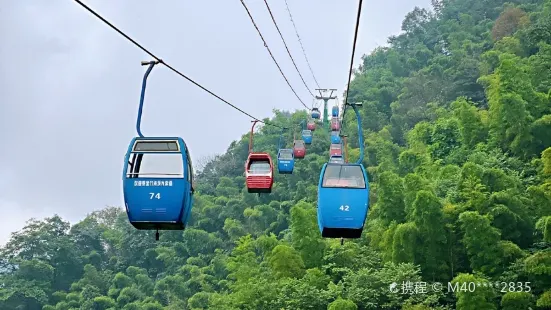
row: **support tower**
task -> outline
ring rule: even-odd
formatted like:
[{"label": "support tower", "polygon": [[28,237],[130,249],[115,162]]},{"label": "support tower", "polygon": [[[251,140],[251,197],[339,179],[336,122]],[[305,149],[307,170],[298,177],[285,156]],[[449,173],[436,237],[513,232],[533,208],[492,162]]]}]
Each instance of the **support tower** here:
[{"label": "support tower", "polygon": [[[332,99],[336,99],[337,98],[336,94],[335,96],[331,95],[338,89],[316,89],[319,93],[320,95],[315,98],[324,100],[324,112],[322,121],[323,123],[323,127],[327,130],[329,129],[328,124],[328,116],[329,114],[327,106],[328,100]],[[326,95],[328,91],[331,91],[328,97],[327,95]]]}]

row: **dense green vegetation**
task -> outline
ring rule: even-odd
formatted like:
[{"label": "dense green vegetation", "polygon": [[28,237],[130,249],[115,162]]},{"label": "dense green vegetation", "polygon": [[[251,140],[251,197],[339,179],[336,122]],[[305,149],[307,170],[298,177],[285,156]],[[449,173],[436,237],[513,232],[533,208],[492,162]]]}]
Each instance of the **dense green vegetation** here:
[{"label": "dense green vegetation", "polygon": [[[246,194],[242,172],[248,146],[248,135],[230,145],[226,153],[208,162],[196,178],[197,193],[190,227],[184,231],[163,232],[158,243],[151,232],[137,231],[128,224],[125,211],[114,207],[95,212],[72,227],[57,216],[27,223],[0,251],[0,309],[42,309],[46,310],[93,309],[153,310],[158,309],[326,309],[337,310],[360,309],[546,309],[551,306],[551,0],[516,0],[508,3],[498,0],[435,0],[433,13],[417,8],[406,16],[402,26],[404,33],[389,39],[390,45],[365,56],[350,89],[351,102],[364,102],[363,111],[366,152],[364,163],[368,169],[372,191],[368,218],[362,239],[345,241],[321,239],[316,220],[317,181],[322,164],[328,160],[329,134],[318,130],[304,160],[299,161],[292,176],[277,175],[272,195]],[[264,126],[256,136],[254,149],[275,153],[280,129]],[[477,286],[475,291],[439,292],[432,290],[431,283],[489,283],[506,282],[498,287]],[[344,130],[350,137],[348,147],[351,161],[359,156],[354,112],[347,112]],[[284,125],[296,124],[307,116],[305,112],[289,113],[278,111],[272,121]],[[401,291],[403,281],[427,282],[427,291]],[[392,282],[398,283],[396,294],[388,289]]]}]

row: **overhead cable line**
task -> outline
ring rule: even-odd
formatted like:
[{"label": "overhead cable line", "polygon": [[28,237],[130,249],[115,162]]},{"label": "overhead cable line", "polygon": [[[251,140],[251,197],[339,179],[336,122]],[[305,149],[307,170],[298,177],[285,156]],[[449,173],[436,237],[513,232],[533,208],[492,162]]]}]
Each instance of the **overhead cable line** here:
[{"label": "overhead cable line", "polygon": [[242,4],[250,18],[259,35],[264,43],[264,45],[267,49],[271,57],[278,68],[281,74],[297,98],[302,104],[306,109],[310,110],[310,108],[303,102],[294,89],[283,72],[281,68],[275,59],[265,40],[262,35],[253,18],[244,1],[245,0],[240,0]]},{"label": "overhead cable line", "polygon": [[265,3],[272,20],[281,38],[289,56],[290,57],[292,62],[302,81],[305,86],[310,93],[312,97],[315,97],[311,90],[310,90],[298,68],[291,54],[282,34],[277,24],[270,8],[268,4],[267,0],[264,0],[264,4]]},{"label": "overhead cable line", "polygon": [[272,126],[284,129],[288,129],[287,127],[283,127],[269,122],[263,121],[255,117],[234,105],[214,93],[200,84],[196,82],[179,71],[155,55],[126,34],[104,18],[92,9],[83,3],[79,0],[74,0],[79,4],[91,13],[120,34],[150,56],[158,61],[174,72],[208,93],[223,102],[245,115],[261,123]]},{"label": "overhead cable line", "polygon": [[311,73],[316,84],[318,88],[321,88],[315,76],[311,66],[306,55],[306,53],[299,35],[290,10],[288,5],[287,0],[285,0],[286,7],[290,17],[291,22],[292,22],[295,32],[299,42],[308,66]]},{"label": "overhead cable line", "polygon": [[345,96],[344,103],[344,110],[342,118],[343,122],[345,117],[348,104],[348,96],[350,84],[352,75],[354,58],[357,40],[358,31],[359,27],[361,14],[362,4],[363,0],[359,0],[359,4],[358,9],[355,31],[353,43],[352,54],[350,64],[349,74],[347,86]]}]

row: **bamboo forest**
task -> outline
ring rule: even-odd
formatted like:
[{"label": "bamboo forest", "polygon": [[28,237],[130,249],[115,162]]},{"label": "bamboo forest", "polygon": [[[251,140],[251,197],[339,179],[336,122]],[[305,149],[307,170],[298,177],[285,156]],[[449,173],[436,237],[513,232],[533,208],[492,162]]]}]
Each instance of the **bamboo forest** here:
[{"label": "bamboo forest", "polygon": [[[369,209],[360,239],[323,238],[318,225],[318,186],[320,172],[329,159],[332,133],[319,123],[302,159],[297,159],[291,174],[274,173],[271,193],[249,193],[243,168],[249,154],[249,131],[228,146],[225,153],[208,158],[199,166],[194,163],[193,208],[184,230],[161,230],[157,242],[154,231],[134,228],[123,206],[100,207],[73,225],[59,215],[30,220],[0,248],[0,309],[29,310],[239,310],[300,310],[435,309],[484,310],[551,309],[551,0],[433,0],[431,9],[416,8],[403,18],[400,34],[388,38],[388,44],[364,55],[348,88],[348,102],[358,102],[365,155],[362,162],[369,180]],[[281,148],[292,148],[293,139],[301,133],[297,124],[312,117],[308,110],[289,111],[274,109],[272,116],[255,126],[253,151],[267,152],[275,163],[281,136]],[[360,158],[358,121],[351,108],[343,115],[341,132],[347,136],[344,153],[351,164]]]}]

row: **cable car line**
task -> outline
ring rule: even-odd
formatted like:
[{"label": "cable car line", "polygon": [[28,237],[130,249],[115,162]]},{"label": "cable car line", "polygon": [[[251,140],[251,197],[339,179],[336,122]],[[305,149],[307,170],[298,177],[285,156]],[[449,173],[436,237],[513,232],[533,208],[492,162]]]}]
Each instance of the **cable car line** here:
[{"label": "cable car line", "polygon": [[356,46],[357,40],[358,31],[359,27],[361,14],[362,4],[363,0],[359,0],[359,4],[358,9],[355,31],[353,43],[352,54],[350,64],[349,75],[345,96],[344,105],[344,109],[342,117],[342,121],[344,121],[344,119],[346,112],[348,104],[348,96],[351,80],[353,68],[353,64]]},{"label": "cable car line", "polygon": [[272,122],[263,121],[255,117],[236,106],[227,101],[208,89],[179,71],[167,63],[144,47],[122,31],[115,26],[110,22],[96,12],[85,4],[79,0],[74,0],[92,14],[102,21],[117,32],[143,51],[164,65],[175,73],[184,78],[195,85],[216,98],[225,103],[236,110],[249,117],[261,123],[279,128],[288,128],[271,123]]},{"label": "cable car line", "polygon": [[[161,63],[174,72],[235,109],[253,119],[250,135],[248,156],[245,165],[245,184],[249,193],[271,193],[274,182],[274,167],[270,152],[253,152],[253,136],[256,123],[261,123],[283,129],[279,138],[277,161],[279,174],[293,174],[294,158],[304,158],[306,154],[306,144],[312,144],[312,130],[304,130],[304,124],[307,120],[302,120],[302,140],[293,139],[293,149],[281,149],[281,141],[285,127],[259,120],[220,97],[166,63],[79,0],[75,1],[154,59],[153,61],[142,61],[142,66],[149,65],[143,77],[136,127],[138,137],[132,138],[124,159],[123,174],[123,194],[126,211],[130,224],[139,230],[156,230],[155,239],[159,241],[159,230],[185,230],[193,207],[194,185],[194,176],[189,149],[182,137],[144,137],[140,129],[147,79],[154,66]],[[323,238],[341,238],[341,246],[346,238],[361,238],[369,207],[369,180],[363,164],[364,146],[361,115],[358,109],[361,103],[350,104],[345,100],[345,106],[351,106],[356,113],[360,151],[359,158],[355,164],[333,162],[332,158],[322,166],[318,183],[318,204],[317,209],[318,227]],[[182,171],[175,173],[142,172],[141,168],[144,156],[156,155],[171,154],[182,158]],[[241,1],[270,54],[290,87],[294,91],[274,58],[243,0]],[[359,5],[350,70],[352,72],[362,0],[359,0]],[[332,131],[339,131],[341,123],[337,123],[338,127],[332,127]],[[339,211],[348,212],[346,217],[340,216]],[[349,88],[351,77],[350,73],[348,83]],[[305,105],[295,92],[298,98],[307,109]]]},{"label": "cable car line", "polygon": [[[370,192],[368,175],[363,163],[365,145],[363,135],[361,114],[358,108],[363,103],[348,103],[348,90],[350,86],[361,11],[362,0],[359,0],[359,5],[354,38],[348,83],[344,101],[343,116],[340,123],[338,117],[338,106],[333,107],[332,114],[331,131],[340,133],[346,110],[349,106],[353,109],[357,119],[358,141],[360,151],[358,160],[354,163],[342,162],[342,142],[335,145],[341,149],[333,154],[333,143],[330,147],[330,161],[323,165],[318,184],[318,201],[317,208],[318,226],[323,238],[339,238],[342,246],[346,237],[356,239],[361,237],[369,209],[369,196]],[[340,155],[340,163],[333,159],[335,155]],[[331,142],[335,139],[332,135]]]},{"label": "cable car line", "polygon": [[264,4],[265,3],[272,20],[281,38],[289,56],[303,83],[307,89],[310,93],[312,97],[316,97],[314,95],[306,83],[295,62],[291,54],[282,34],[277,24],[270,8],[268,4],[267,0],[264,0]]},{"label": "cable car line", "polygon": [[318,88],[321,88],[314,74],[310,64],[306,55],[306,53],[299,35],[290,10],[288,5],[287,0],[285,0],[286,7],[289,14],[290,19],[292,23],[298,40],[300,44],[302,50],[310,71],[316,84]]},{"label": "cable car line", "polygon": [[264,43],[264,45],[267,49],[272,59],[278,68],[281,74],[297,98],[307,110],[311,109],[303,102],[294,89],[283,72],[281,68],[275,59],[265,40],[262,35],[253,18],[244,1],[245,0],[240,0],[242,4],[250,18],[259,35]]}]

